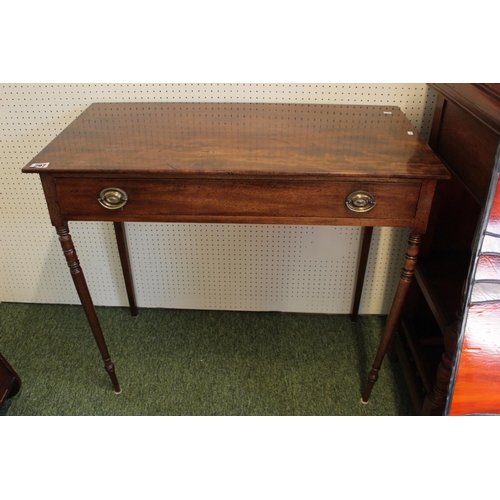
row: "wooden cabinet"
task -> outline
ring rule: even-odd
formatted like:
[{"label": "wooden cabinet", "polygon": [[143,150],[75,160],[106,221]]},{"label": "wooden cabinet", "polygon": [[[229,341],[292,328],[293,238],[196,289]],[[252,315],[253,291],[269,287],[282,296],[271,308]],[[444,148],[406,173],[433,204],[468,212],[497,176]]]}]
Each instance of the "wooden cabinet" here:
[{"label": "wooden cabinet", "polygon": [[4,357],[0,353],[0,409],[7,399],[16,395],[20,388],[21,384],[21,380],[19,376],[10,365]]},{"label": "wooden cabinet", "polygon": [[399,326],[396,341],[396,350],[403,366],[408,385],[417,411],[424,415],[442,415],[445,406],[462,306],[463,289],[471,261],[473,244],[481,213],[486,200],[500,140],[500,84],[429,84],[438,94],[429,144],[453,174],[453,180],[438,183],[431,213],[429,229],[423,240],[420,258],[415,273],[416,279],[411,288]]}]

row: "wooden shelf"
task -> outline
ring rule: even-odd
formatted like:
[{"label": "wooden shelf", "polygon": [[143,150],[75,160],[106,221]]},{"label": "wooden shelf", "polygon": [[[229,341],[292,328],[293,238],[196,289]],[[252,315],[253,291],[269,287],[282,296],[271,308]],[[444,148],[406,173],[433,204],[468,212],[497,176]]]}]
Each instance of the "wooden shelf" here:
[{"label": "wooden shelf", "polygon": [[444,338],[438,325],[430,312],[422,318],[402,318],[399,324],[394,346],[400,362],[416,411],[421,412],[425,397],[431,393],[435,385],[437,368],[441,360],[444,349]]},{"label": "wooden shelf", "polygon": [[398,357],[413,404],[418,413],[422,407],[425,396],[425,390],[413,359],[406,344],[400,335],[396,335],[394,341],[394,348],[395,352]]},{"label": "wooden shelf", "polygon": [[[442,356],[443,348],[443,339],[436,324],[418,323],[420,322],[404,319],[399,324],[398,334],[395,338],[395,343],[394,347],[399,359],[412,400],[416,410],[420,413],[426,396],[431,393],[435,383],[436,375],[436,371]],[[427,332],[427,338],[437,339],[441,340],[430,343],[422,342],[422,332]]]},{"label": "wooden shelf", "polygon": [[457,313],[461,305],[463,285],[467,277],[472,253],[461,251],[451,252],[436,252],[429,256],[420,258],[415,272],[415,278],[438,325],[443,334],[450,324],[457,320]]},{"label": "wooden shelf", "polygon": [[434,252],[419,259],[415,274],[415,281],[412,287],[413,303],[409,304],[399,324],[395,346],[415,408],[419,414],[422,410],[425,398],[433,392],[436,382],[437,370],[445,350],[445,339],[449,332],[450,326],[457,321],[461,302],[463,285],[467,277],[471,256],[470,252],[462,251]]}]

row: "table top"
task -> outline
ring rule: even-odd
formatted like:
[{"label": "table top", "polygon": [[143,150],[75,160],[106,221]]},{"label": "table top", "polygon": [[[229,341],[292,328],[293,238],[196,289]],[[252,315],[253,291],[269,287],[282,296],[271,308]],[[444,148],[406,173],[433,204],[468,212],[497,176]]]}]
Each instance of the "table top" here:
[{"label": "table top", "polygon": [[[66,174],[123,174],[144,176],[159,175],[170,177],[246,177],[291,176],[298,178],[348,177],[441,179],[450,177],[447,170],[398,107],[386,106],[259,103],[97,103],[90,106],[52,141],[24,168],[23,172]],[[34,163],[50,163],[46,168],[32,168]]]}]

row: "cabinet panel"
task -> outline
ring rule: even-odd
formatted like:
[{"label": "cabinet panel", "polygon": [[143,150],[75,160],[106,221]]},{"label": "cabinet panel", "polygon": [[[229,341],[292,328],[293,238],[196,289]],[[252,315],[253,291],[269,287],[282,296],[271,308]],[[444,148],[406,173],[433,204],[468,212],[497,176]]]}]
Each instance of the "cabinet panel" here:
[{"label": "cabinet panel", "polygon": [[[453,175],[453,179],[445,183],[439,182],[437,188],[431,215],[430,227],[422,242],[423,254],[417,266],[413,294],[415,300],[407,302],[403,321],[399,328],[399,358],[407,368],[407,380],[411,393],[421,396],[424,385],[425,398],[414,398],[419,412],[425,415],[443,415],[448,395],[451,369],[455,354],[463,304],[465,282],[470,268],[473,244],[484,204],[488,193],[500,138],[500,97],[495,97],[491,88],[485,89],[475,84],[429,84],[439,93],[429,143],[447,165]],[[423,367],[435,365],[433,383],[429,378],[429,373]],[[442,351],[436,367],[436,345]]]},{"label": "cabinet panel", "polygon": [[437,152],[455,174],[467,187],[477,200],[483,202],[487,195],[499,137],[489,128],[469,113],[448,100],[443,112]]}]

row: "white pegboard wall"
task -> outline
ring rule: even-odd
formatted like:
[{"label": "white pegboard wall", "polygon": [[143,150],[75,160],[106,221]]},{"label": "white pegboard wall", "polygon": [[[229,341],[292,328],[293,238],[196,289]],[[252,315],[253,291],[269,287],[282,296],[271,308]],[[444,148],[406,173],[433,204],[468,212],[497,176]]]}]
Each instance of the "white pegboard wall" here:
[{"label": "white pegboard wall", "polygon": [[[203,102],[282,102],[328,104],[366,104],[399,106],[424,138],[428,138],[436,95],[424,84],[213,84],[0,84],[1,159],[0,213],[0,300],[14,302],[79,303],[54,230],[51,225],[38,176],[22,174],[20,169],[92,102],[160,102],[164,101]],[[157,307],[272,310],[307,312],[348,313],[351,307],[356,260],[359,247],[359,228],[308,226],[251,226],[195,224],[126,224],[139,307]],[[72,222],[70,229],[96,305],[126,305],[126,298],[112,224]],[[360,313],[387,313],[398,278],[408,230],[375,228]]]},{"label": "white pegboard wall", "polygon": [[[144,261],[149,260],[151,264],[135,270],[137,288],[141,293],[140,302],[147,302],[156,307],[265,310],[326,312],[350,299],[356,264],[355,256],[359,245],[359,228],[343,227],[259,225],[205,224],[158,224],[146,228],[144,224],[128,224],[132,254],[140,253]],[[162,295],[167,290],[168,296]]]}]

